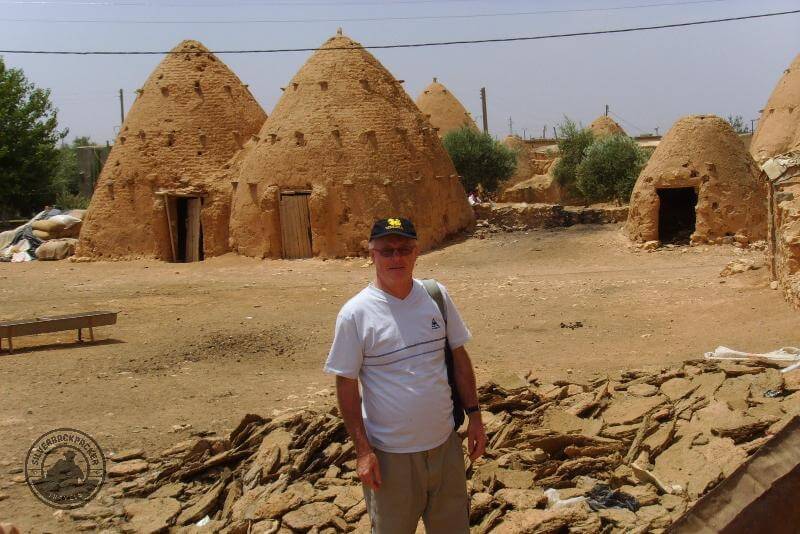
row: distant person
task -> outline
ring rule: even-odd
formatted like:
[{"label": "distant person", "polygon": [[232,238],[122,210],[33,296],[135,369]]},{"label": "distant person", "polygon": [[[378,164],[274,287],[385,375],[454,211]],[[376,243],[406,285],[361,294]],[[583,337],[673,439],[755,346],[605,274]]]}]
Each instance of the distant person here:
[{"label": "distant person", "polygon": [[[376,221],[369,236],[369,251],[376,270],[375,280],[346,303],[337,316],[334,340],[325,365],[325,372],[336,375],[336,388],[340,411],[357,453],[357,473],[363,485],[366,503],[374,534],[413,534],[421,517],[429,534],[469,534],[469,505],[462,448],[454,423],[456,414],[468,413],[468,454],[473,461],[485,453],[486,435],[479,408],[473,367],[464,345],[472,337],[444,287],[431,281],[441,294],[447,321],[424,283],[412,276],[419,250],[414,225],[407,219],[391,218]],[[455,412],[445,355],[446,342],[452,350],[453,362],[452,374],[460,402]]]}]

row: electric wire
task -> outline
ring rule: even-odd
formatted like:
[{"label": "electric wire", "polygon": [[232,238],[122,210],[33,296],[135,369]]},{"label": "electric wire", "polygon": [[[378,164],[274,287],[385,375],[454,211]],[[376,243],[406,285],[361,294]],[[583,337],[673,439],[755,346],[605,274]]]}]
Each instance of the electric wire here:
[{"label": "electric wire", "polygon": [[[396,49],[495,43],[530,41],[587,36],[616,34],[665,29],[671,29],[728,22],[750,20],[800,13],[800,9],[784,11],[677,23],[591,31],[574,32],[521,37],[510,37],[483,39],[446,41],[402,44],[372,45],[363,46],[364,49],[376,50],[381,49]],[[190,51],[77,51],[55,50],[20,50],[6,49],[0,50],[1,54],[69,55],[154,55],[177,54],[193,54],[204,53],[220,55],[225,54],[259,54],[349,50],[354,50],[351,46],[320,48],[315,47],[241,50],[219,50],[206,52]]]},{"label": "electric wire", "polygon": [[198,19],[161,19],[157,20],[147,19],[63,19],[41,18],[16,18],[0,17],[0,21],[7,22],[23,22],[44,23],[129,24],[133,25],[150,24],[204,24],[219,25],[242,24],[287,24],[320,23],[375,22],[389,21],[400,22],[427,20],[449,20],[487,18],[513,17],[537,15],[546,15],[617,11],[663,7],[685,6],[726,2],[731,0],[685,0],[687,1],[667,2],[648,4],[598,7],[575,9],[565,9],[493,13],[430,15],[400,16],[368,17],[322,18],[270,19],[234,19],[220,20]]}]

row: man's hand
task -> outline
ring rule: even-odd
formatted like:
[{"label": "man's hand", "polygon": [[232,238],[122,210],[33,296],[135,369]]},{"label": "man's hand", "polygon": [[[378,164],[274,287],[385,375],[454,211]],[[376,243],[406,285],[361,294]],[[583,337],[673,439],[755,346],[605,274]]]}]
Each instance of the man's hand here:
[{"label": "man's hand", "polygon": [[485,452],[487,440],[484,426],[479,411],[469,415],[469,420],[467,432],[467,439],[468,451],[470,460],[474,461],[482,456]]},{"label": "man's hand", "polygon": [[375,453],[372,451],[358,457],[357,460],[356,473],[363,484],[367,487],[373,490],[378,490],[382,483],[378,459]]}]

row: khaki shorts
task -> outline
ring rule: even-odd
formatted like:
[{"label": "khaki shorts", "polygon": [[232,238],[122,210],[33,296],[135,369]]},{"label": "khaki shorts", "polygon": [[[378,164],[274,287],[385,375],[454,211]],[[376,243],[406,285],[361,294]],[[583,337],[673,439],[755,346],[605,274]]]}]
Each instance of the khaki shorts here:
[{"label": "khaki shorts", "polygon": [[374,534],[414,534],[420,518],[423,520],[427,534],[465,534],[469,532],[469,502],[466,487],[465,468],[461,442],[454,431],[443,444],[431,450],[414,453],[390,453],[376,450],[382,481],[380,489],[376,491],[364,487],[365,499]]}]

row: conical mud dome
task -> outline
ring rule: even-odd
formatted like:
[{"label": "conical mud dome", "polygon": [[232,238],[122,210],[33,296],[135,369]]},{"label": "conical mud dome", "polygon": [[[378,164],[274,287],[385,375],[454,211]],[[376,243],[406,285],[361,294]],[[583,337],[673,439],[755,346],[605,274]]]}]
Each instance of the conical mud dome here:
[{"label": "conical mud dome", "polygon": [[606,115],[604,115],[597,118],[590,124],[589,128],[596,137],[608,136],[618,134],[625,135],[626,133],[618,123]]},{"label": "conical mud dome", "polygon": [[442,84],[434,78],[432,83],[426,87],[416,100],[416,104],[423,114],[427,115],[432,125],[437,128],[439,135],[443,136],[449,132],[460,128],[465,125],[477,130],[477,127],[468,112],[456,97]]},{"label": "conical mud dome", "polygon": [[457,174],[436,133],[395,78],[367,51],[346,36],[336,35],[313,54],[285,88],[284,93],[259,134],[260,140],[236,156],[229,171],[234,190],[230,233],[232,248],[241,254],[257,257],[300,257],[307,256],[340,257],[365,253],[370,228],[377,217],[410,217],[416,224],[421,249],[427,249],[471,224],[474,217]]},{"label": "conical mud dome", "polygon": [[759,164],[772,157],[792,151],[800,151],[800,55],[798,55],[778,82],[762,112],[758,125],[750,145],[750,153]]},{"label": "conical mud dome", "polygon": [[759,178],[759,172],[741,140],[728,123],[719,117],[699,115],[685,117],[677,121],[661,141],[638,178],[632,194],[626,231],[631,239],[639,241],[681,242],[689,239],[693,242],[722,243],[735,240],[741,242],[764,239],[766,232],[766,188]]},{"label": "conical mud dome", "polygon": [[213,178],[223,166],[262,126],[266,115],[247,88],[231,70],[197,41],[186,40],[180,43],[154,70],[139,93],[124,122],[100,177],[81,231],[77,255],[98,258],[122,258],[149,257],[179,261],[187,261],[228,252],[228,225],[230,210],[230,183]]}]

